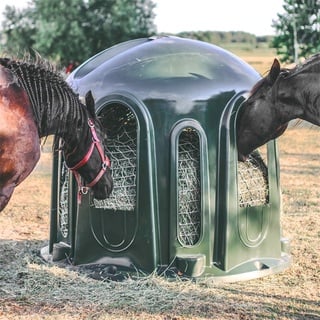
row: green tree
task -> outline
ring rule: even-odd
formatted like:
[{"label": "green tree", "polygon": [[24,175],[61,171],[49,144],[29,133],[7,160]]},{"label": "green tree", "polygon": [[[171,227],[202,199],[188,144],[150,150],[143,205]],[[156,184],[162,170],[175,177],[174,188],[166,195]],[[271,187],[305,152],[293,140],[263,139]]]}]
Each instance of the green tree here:
[{"label": "green tree", "polygon": [[6,6],[4,12],[5,19],[2,25],[2,30],[4,30],[0,33],[1,47],[1,51],[5,51],[7,53],[13,53],[18,56],[22,53],[19,51],[25,51],[24,47],[25,48],[32,48],[34,45],[34,41],[32,37],[35,31],[35,27],[34,22],[32,16],[32,10],[28,9],[21,11],[15,8],[16,7]]},{"label": "green tree", "polygon": [[36,28],[35,32],[31,37],[34,42],[34,47],[40,54],[50,58],[51,59],[65,64],[69,61],[74,60],[82,61],[91,55],[91,49],[88,45],[83,30],[83,26],[86,13],[86,9],[83,0],[77,0],[49,1],[43,0],[33,0],[35,6],[33,12],[34,21]]},{"label": "green tree", "polygon": [[121,42],[131,39],[153,35],[157,31],[153,21],[155,16],[153,12],[155,5],[151,0],[88,0],[87,7],[87,19],[85,31],[86,41],[95,52],[98,52],[105,48],[115,44]]},{"label": "green tree", "polygon": [[1,42],[6,52],[15,54],[32,50],[36,51],[48,59],[64,64],[70,61],[77,61],[81,62],[100,51],[117,43],[139,37],[145,37],[155,33],[154,16],[153,10],[155,6],[151,0],[57,0],[53,1],[43,0],[31,0],[28,8],[19,12],[12,6],[7,6],[4,13],[5,17],[2,27]]},{"label": "green tree", "polygon": [[284,4],[283,7],[285,12],[282,14],[278,14],[278,19],[272,22],[277,33],[272,42],[272,46],[277,49],[277,54],[279,54],[283,62],[297,62],[299,57],[306,57],[320,51],[320,1],[316,0],[284,0]]}]

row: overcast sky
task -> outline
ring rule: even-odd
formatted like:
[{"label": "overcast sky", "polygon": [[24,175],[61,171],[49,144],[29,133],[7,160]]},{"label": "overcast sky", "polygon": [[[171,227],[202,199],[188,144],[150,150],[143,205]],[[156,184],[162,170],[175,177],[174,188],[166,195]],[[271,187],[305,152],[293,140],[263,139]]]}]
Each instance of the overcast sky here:
[{"label": "overcast sky", "polygon": [[[155,10],[156,16],[155,22],[159,33],[177,33],[183,31],[243,31],[259,35],[271,35],[275,33],[271,26],[272,20],[277,18],[277,13],[283,12],[282,6],[284,0],[189,0],[154,0],[157,6]],[[29,0],[1,0],[1,6],[0,11],[2,20],[2,11],[6,5],[13,5],[20,8],[27,6]]]}]

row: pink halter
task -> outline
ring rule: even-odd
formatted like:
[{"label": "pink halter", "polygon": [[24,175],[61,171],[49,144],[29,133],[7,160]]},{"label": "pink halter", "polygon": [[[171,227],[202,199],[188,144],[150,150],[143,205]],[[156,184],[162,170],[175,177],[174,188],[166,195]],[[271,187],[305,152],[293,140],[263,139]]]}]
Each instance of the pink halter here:
[{"label": "pink halter", "polygon": [[[101,178],[105,172],[107,168],[111,165],[110,159],[105,155],[102,145],[97,135],[95,128],[94,121],[89,118],[88,121],[88,125],[90,128],[92,136],[92,143],[88,151],[82,159],[73,167],[69,168],[73,173],[77,182],[78,186],[78,202],[81,203],[81,195],[88,193],[89,188],[93,187]],[[95,147],[96,147],[100,155],[102,161],[102,165],[100,170],[95,178],[89,183],[85,185],[82,184],[81,177],[77,170],[84,166],[89,160],[92,154]]]}]

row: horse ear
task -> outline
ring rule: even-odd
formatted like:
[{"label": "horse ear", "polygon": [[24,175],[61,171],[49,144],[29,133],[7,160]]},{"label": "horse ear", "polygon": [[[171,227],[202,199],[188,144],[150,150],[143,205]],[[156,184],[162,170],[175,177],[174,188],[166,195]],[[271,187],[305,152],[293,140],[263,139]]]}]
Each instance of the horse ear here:
[{"label": "horse ear", "polygon": [[278,60],[276,59],[274,59],[274,61],[270,70],[269,75],[268,73],[268,78],[272,84],[275,82],[278,77],[280,73],[280,64]]},{"label": "horse ear", "polygon": [[95,104],[93,96],[91,90],[87,92],[85,98],[85,103],[89,113],[92,119],[93,117],[93,120],[96,116],[95,109]]}]

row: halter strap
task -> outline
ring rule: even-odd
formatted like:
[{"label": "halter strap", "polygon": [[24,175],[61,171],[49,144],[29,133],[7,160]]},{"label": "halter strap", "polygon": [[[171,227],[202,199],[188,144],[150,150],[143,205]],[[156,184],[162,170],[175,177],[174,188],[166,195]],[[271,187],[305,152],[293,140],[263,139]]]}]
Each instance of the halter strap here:
[{"label": "halter strap", "polygon": [[[102,145],[97,135],[95,128],[94,121],[89,118],[88,121],[88,125],[90,129],[92,136],[92,142],[89,149],[83,158],[74,166],[69,168],[74,175],[78,185],[78,202],[81,203],[81,195],[88,193],[89,188],[93,187],[101,178],[105,172],[107,168],[111,165],[110,159],[105,155]],[[96,147],[99,153],[100,157],[102,161],[102,165],[100,170],[95,178],[91,182],[86,185],[82,184],[81,177],[77,170],[84,166],[88,162],[91,157],[95,147]]]}]

